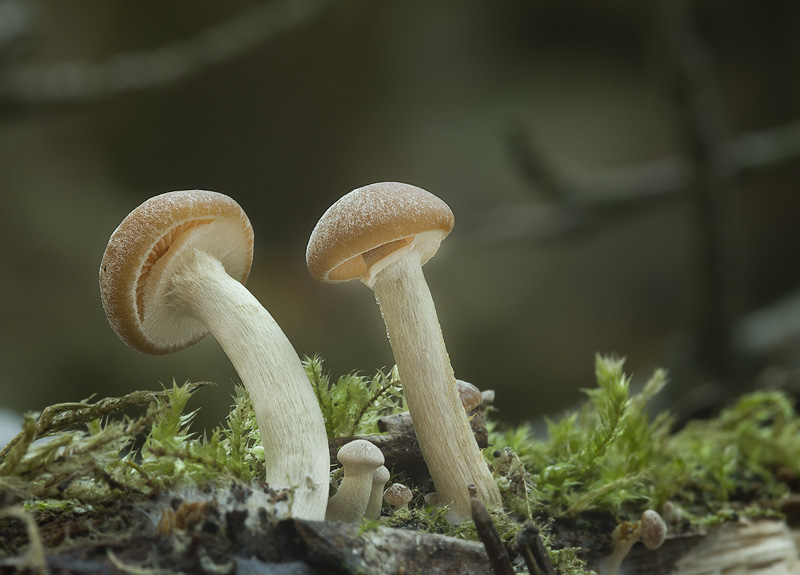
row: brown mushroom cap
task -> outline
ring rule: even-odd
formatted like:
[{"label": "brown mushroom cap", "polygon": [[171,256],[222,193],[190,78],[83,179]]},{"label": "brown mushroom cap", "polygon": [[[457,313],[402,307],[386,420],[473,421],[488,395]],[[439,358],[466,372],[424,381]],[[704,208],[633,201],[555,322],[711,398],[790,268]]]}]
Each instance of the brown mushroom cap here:
[{"label": "brown mushroom cap", "polygon": [[372,184],[355,190],[342,197],[324,213],[311,234],[306,255],[308,269],[316,281],[333,283],[368,277],[388,263],[392,255],[413,244],[419,252],[422,265],[435,254],[442,239],[447,236],[454,226],[453,214],[445,202],[421,188],[397,182],[385,182]]},{"label": "brown mushroom cap", "polygon": [[152,354],[165,354],[191,345],[208,333],[201,324],[176,306],[164,305],[163,290],[167,287],[162,280],[169,275],[170,263],[178,252],[187,249],[199,249],[213,256],[221,262],[229,275],[244,284],[249,274],[253,252],[253,231],[247,216],[238,204],[228,196],[210,191],[191,190],[166,193],[149,199],[130,213],[111,235],[102,260],[99,275],[102,302],[111,326],[125,343],[139,351]]},{"label": "brown mushroom cap", "polygon": [[469,412],[478,407],[482,403],[483,399],[481,392],[476,386],[463,380],[456,379],[456,382],[460,399],[465,411]]},{"label": "brown mushroom cap", "polygon": [[656,511],[650,510],[645,510],[641,517],[641,540],[647,548],[653,550],[658,548],[664,543],[667,533],[667,526],[665,521]]},{"label": "brown mushroom cap", "polygon": [[396,508],[407,505],[413,498],[413,493],[405,484],[395,483],[384,491],[384,499],[392,508]]}]

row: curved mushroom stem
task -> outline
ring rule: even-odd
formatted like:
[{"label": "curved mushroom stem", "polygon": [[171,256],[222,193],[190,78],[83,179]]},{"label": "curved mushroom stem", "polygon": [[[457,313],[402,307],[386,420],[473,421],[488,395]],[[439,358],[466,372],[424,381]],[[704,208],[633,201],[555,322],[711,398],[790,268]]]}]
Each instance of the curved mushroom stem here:
[{"label": "curved mushroom stem", "polygon": [[266,480],[273,489],[294,488],[294,497],[291,510],[292,517],[323,521],[327,504],[329,479],[329,455],[326,431],[316,397],[294,348],[270,314],[242,284],[227,274],[220,260],[198,250],[188,250],[175,265],[175,273],[171,277],[169,287],[174,303],[206,327],[218,341],[238,373],[252,401],[265,453]]},{"label": "curved mushroom stem", "polygon": [[451,505],[448,515],[450,522],[459,522],[471,519],[471,504],[467,486],[472,483],[477,487],[479,499],[489,506],[500,506],[500,494],[473,435],[460,399],[456,382],[443,339],[433,300],[423,274],[418,252],[412,249],[384,268],[366,283],[374,292],[380,306],[421,450],[442,503]]}]

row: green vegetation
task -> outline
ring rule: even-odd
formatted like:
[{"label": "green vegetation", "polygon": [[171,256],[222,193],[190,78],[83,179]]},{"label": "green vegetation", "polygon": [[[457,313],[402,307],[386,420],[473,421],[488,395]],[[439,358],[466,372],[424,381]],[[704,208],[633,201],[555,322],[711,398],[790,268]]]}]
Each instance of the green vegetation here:
[{"label": "green vegetation", "polygon": [[381,417],[406,410],[404,399],[396,367],[387,374],[380,370],[372,379],[353,373],[340,377],[334,382],[330,382],[330,376],[324,372],[322,359],[317,356],[303,361],[305,369],[319,402],[329,438],[378,434],[377,420]]},{"label": "green vegetation", "polygon": [[627,516],[636,517],[646,508],[661,510],[666,502],[683,510],[684,516],[694,523],[714,522],[735,513],[764,513],[789,490],[776,474],[779,469],[800,473],[800,420],[790,400],[780,392],[759,392],[744,396],[714,419],[693,421],[675,433],[671,432],[673,418],[666,412],[651,418],[646,409],[651,399],[663,389],[667,379],[663,371],[657,370],[639,393],[631,394],[630,380],[623,372],[623,360],[599,357],[596,361],[597,388],[586,391],[589,399],[581,409],[548,423],[549,435],[547,439],[536,439],[528,425],[501,431],[497,423],[491,423],[490,441],[495,449],[509,448],[524,467],[524,490],[520,490],[520,471],[516,480],[501,477],[500,481],[510,509],[535,516],[573,517],[587,511],[605,511],[617,518]]},{"label": "green vegetation", "polygon": [[[485,454],[503,494],[505,511],[492,511],[501,539],[511,544],[523,521],[531,520],[541,528],[545,544],[552,542],[549,527],[552,521],[575,518],[589,512],[605,513],[617,522],[638,517],[644,509],[680,509],[685,524],[696,528],[746,513],[774,513],[775,503],[789,491],[781,478],[800,475],[800,419],[789,398],[778,392],[761,392],[744,396],[713,419],[692,422],[675,432],[670,414],[649,415],[647,406],[666,384],[666,373],[657,370],[638,393],[632,393],[620,359],[598,357],[596,363],[597,388],[586,390],[587,400],[580,409],[548,422],[548,437],[536,437],[528,425],[506,429],[487,411],[490,445]],[[188,399],[206,384],[189,383],[155,392],[136,392],[124,397],[49,406],[40,416],[26,415],[22,432],[0,454],[0,492],[24,501],[29,512],[71,512],[124,495],[148,495],[186,485],[224,485],[234,481],[247,482],[264,476],[264,460],[252,407],[242,387],[235,390],[231,411],[222,425],[202,437],[190,431],[194,412],[185,412]],[[405,410],[397,371],[379,372],[372,378],[350,373],[332,382],[318,357],[304,363],[321,406],[330,438],[375,434],[379,417]],[[410,484],[416,495],[411,509],[363,526],[366,531],[379,524],[446,534],[469,539],[477,538],[473,524],[449,525],[442,509],[425,505],[421,499],[427,486]],[[571,548],[550,551],[562,573],[581,572],[582,564]],[[138,416],[113,416],[132,407],[143,411]],[[47,436],[48,442],[33,442]]]}]

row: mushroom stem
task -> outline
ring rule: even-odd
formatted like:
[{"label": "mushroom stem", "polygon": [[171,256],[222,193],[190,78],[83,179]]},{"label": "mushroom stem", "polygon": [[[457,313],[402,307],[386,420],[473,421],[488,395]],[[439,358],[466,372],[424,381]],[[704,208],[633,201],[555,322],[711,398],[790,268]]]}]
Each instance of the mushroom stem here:
[{"label": "mushroom stem", "polygon": [[373,472],[373,481],[369,499],[365,513],[365,517],[369,519],[376,519],[380,518],[382,503],[384,486],[390,478],[390,471],[383,465]]},{"label": "mushroom stem", "polygon": [[[228,274],[220,261],[204,252],[192,249],[175,258],[173,273],[165,289],[171,292],[172,302],[197,320],[217,339],[239,375],[253,403],[265,455],[266,479],[272,489],[293,488],[292,517],[323,521],[328,498],[329,460],[327,436],[316,398],[295,350],[272,316],[244,286]],[[146,309],[144,323],[158,314],[148,314]]]},{"label": "mushroom stem", "polygon": [[423,275],[419,252],[411,249],[364,282],[373,290],[380,306],[421,450],[442,503],[451,505],[447,519],[454,523],[471,519],[471,504],[467,486],[472,483],[476,486],[478,498],[489,506],[501,505],[499,492],[472,433],[459,395],[455,377],[449,359],[431,294]]}]

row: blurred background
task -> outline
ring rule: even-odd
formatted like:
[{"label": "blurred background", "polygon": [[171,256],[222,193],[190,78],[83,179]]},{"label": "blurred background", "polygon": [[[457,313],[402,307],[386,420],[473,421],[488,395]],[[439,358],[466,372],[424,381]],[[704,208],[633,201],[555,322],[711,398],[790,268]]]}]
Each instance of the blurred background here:
[{"label": "blurred background", "polygon": [[102,397],[188,380],[210,380],[221,384],[196,395],[200,426],[214,426],[226,413],[235,372],[213,338],[170,356],[146,356],[126,348],[106,323],[97,288],[97,271],[108,237],[128,212],[153,195],[176,189],[206,188],[233,196],[248,213],[256,233],[255,261],[248,287],[276,318],[301,355],[321,354],[333,375],[390,367],[394,361],[372,293],[361,284],[317,285],[305,270],[305,243],[318,218],[332,202],[352,189],[375,181],[398,180],[418,185],[445,199],[456,215],[456,228],[425,268],[457,377],[497,391],[496,404],[505,420],[519,422],[558,412],[583,398],[579,388],[592,387],[595,352],[627,356],[626,368],[640,381],[661,366],[672,372],[664,406],[689,416],[757,385],[792,386],[800,358],[800,259],[800,4],[791,0],[597,0],[378,2],[367,0],[274,0],[227,3],[205,0],[110,2],[103,0],[0,0],[0,404],[12,415],[97,394]]}]

